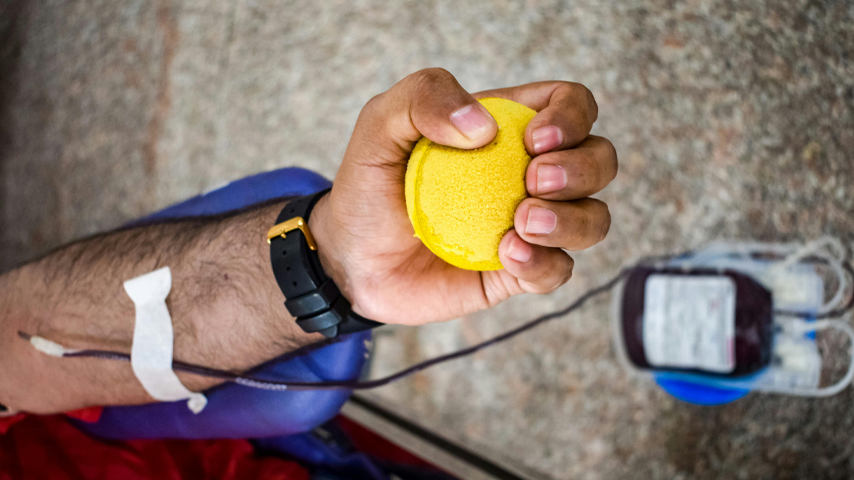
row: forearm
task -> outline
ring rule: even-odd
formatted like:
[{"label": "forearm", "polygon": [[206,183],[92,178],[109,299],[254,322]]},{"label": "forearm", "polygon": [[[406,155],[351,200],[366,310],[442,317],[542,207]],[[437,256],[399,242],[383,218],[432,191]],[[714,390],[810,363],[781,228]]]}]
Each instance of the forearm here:
[{"label": "forearm", "polygon": [[[0,403],[16,409],[41,413],[61,411],[93,405],[135,404],[153,401],[135,378],[129,363],[94,359],[56,358],[40,353],[18,337],[18,331],[44,337],[70,348],[93,348],[130,352],[135,318],[134,305],[123,289],[124,281],[165,266],[171,268],[173,283],[167,302],[174,326],[174,359],[238,372],[322,338],[303,333],[288,315],[271,270],[265,234],[283,205],[276,204],[226,218],[193,220],[149,226],[102,235],[69,246],[0,277]],[[190,390],[198,391],[216,385],[216,380],[180,373],[179,377]]]}]

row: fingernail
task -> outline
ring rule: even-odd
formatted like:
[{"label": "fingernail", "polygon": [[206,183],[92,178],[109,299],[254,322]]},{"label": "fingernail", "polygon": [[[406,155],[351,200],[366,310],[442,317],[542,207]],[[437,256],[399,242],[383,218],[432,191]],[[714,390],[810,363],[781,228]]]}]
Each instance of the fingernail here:
[{"label": "fingernail", "polygon": [[450,120],[459,131],[470,140],[475,140],[481,137],[493,128],[494,121],[489,114],[472,104],[470,104],[458,110],[451,114]]},{"label": "fingernail", "polygon": [[531,207],[529,211],[526,227],[526,233],[538,235],[541,234],[549,234],[555,229],[556,223],[556,214],[549,209],[538,207]]},{"label": "fingernail", "polygon": [[558,127],[554,126],[545,126],[535,129],[532,134],[533,148],[535,154],[543,153],[551,150],[562,144],[562,133]]},{"label": "fingernail", "polygon": [[566,187],[567,183],[567,175],[565,170],[560,166],[544,164],[540,164],[537,168],[537,194],[540,194],[552,192],[560,190]]},{"label": "fingernail", "polygon": [[529,261],[532,255],[532,246],[520,238],[514,238],[509,247],[507,254],[508,257],[518,262],[523,263]]}]

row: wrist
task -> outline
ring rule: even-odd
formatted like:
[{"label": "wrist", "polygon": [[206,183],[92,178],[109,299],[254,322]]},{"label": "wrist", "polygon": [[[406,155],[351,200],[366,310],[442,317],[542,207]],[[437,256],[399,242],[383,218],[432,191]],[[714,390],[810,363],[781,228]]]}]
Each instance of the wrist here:
[{"label": "wrist", "polygon": [[269,230],[271,264],[278,284],[287,299],[285,305],[290,313],[297,317],[296,324],[306,332],[317,332],[328,338],[375,328],[383,324],[360,315],[358,303],[353,301],[352,289],[356,284],[347,266],[353,265],[352,255],[359,247],[348,243],[348,238],[342,236],[341,221],[347,221],[337,216],[337,197],[324,198],[328,190],[298,198],[284,208],[277,219],[277,224]]},{"label": "wrist", "polygon": [[318,255],[325,273],[335,284],[347,300],[351,302],[352,307],[359,313],[353,293],[353,286],[347,271],[345,263],[345,249],[340,245],[335,240],[340,237],[340,232],[336,225],[336,221],[331,206],[331,196],[333,192],[331,191],[320,199],[313,209],[308,221],[309,226],[318,248]]}]

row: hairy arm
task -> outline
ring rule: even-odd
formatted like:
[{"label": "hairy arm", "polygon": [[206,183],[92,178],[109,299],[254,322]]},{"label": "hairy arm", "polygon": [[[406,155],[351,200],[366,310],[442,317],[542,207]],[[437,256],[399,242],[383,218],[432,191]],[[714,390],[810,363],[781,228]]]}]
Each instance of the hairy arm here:
[{"label": "hairy arm", "polygon": [[[100,235],[62,248],[41,259],[0,276],[0,402],[13,409],[39,413],[59,412],[94,405],[140,404],[153,401],[135,377],[129,363],[80,358],[55,358],[39,352],[17,336],[18,330],[47,338],[70,348],[92,348],[130,352],[135,318],[134,305],[123,289],[123,281],[169,265],[174,280],[167,302],[174,325],[174,359],[238,372],[323,338],[301,332],[282,304],[283,297],[273,277],[265,234],[284,204],[278,203],[228,217],[189,220],[148,226]],[[217,384],[216,380],[178,372],[179,377],[190,390],[199,391]]]},{"label": "hairy arm", "polygon": [[[580,250],[602,241],[611,223],[607,205],[589,197],[606,187],[617,173],[617,153],[607,138],[588,136],[599,110],[588,88],[570,82],[542,82],[475,94],[479,98],[499,97],[522,103],[539,112],[528,124],[523,141],[532,158],[524,177],[529,196],[516,209],[513,228],[505,234],[497,249],[503,270],[480,272],[458,269],[442,261],[414,237],[405,202],[404,181],[409,154],[422,135],[439,144],[465,149],[481,148],[494,138],[498,126],[487,110],[445,70],[427,69],[411,75],[366,104],[358,119],[330,194],[317,202],[309,221],[324,269],[360,315],[385,323],[418,324],[447,320],[500,303],[514,294],[551,292],[569,280],[574,262],[563,249]],[[58,359],[41,354],[17,337],[18,330],[39,335],[72,348],[130,350],[135,309],[123,289],[123,281],[168,265],[173,273],[173,288],[167,301],[175,330],[174,359],[225,369],[242,370],[322,338],[302,333],[282,305],[282,297],[272,273],[264,235],[276,219],[281,203],[226,218],[188,221],[107,234],[72,245],[0,278],[0,403],[31,412],[54,412],[88,406],[152,402],[134,377],[129,364],[88,359]],[[190,390],[202,390],[216,382],[178,373]]]}]

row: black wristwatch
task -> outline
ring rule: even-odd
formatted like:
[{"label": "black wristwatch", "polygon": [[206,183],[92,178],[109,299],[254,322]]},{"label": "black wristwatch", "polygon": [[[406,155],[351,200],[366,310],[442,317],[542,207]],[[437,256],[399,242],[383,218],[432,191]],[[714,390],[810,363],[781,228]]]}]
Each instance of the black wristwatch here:
[{"label": "black wristwatch", "polygon": [[309,216],[314,206],[330,189],[291,200],[280,213],[276,221],[276,225],[269,230],[267,237],[270,248],[270,257],[273,271],[277,282],[286,299],[285,306],[301,328],[308,333],[318,332],[328,338],[374,328],[383,324],[360,316],[352,311],[350,302],[343,296],[333,280],[326,275],[320,261],[316,244],[308,226]]}]

